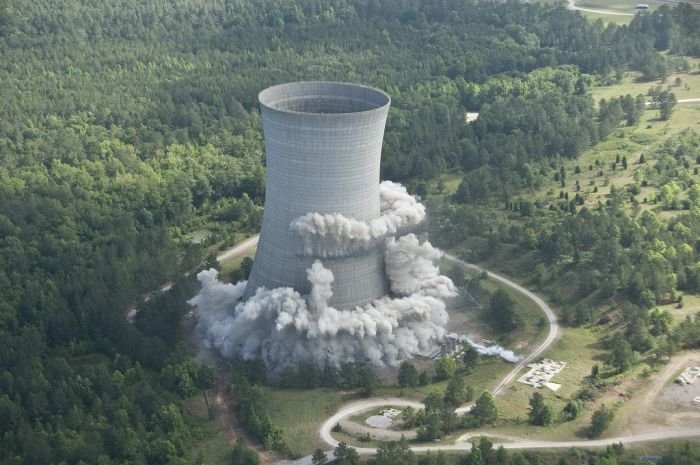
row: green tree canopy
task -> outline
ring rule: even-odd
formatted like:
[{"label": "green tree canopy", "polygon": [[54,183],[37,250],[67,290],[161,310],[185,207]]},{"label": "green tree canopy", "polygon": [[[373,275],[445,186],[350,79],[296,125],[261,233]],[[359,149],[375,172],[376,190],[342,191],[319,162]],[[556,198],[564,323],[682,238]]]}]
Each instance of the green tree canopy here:
[{"label": "green tree canopy", "polygon": [[534,392],[529,401],[529,408],[528,419],[531,424],[541,426],[545,426],[551,423],[552,419],[552,413],[550,408],[546,405],[545,405],[543,396],[540,393]]},{"label": "green tree canopy", "polygon": [[493,396],[489,391],[484,391],[476,401],[474,407],[470,410],[469,414],[477,420],[479,426],[495,421],[497,417],[497,409],[495,405]]}]

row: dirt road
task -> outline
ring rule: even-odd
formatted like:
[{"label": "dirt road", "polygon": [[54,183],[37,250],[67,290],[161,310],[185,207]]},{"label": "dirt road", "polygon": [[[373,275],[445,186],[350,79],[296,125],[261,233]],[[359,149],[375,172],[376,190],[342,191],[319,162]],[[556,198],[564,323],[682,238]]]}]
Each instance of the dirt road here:
[{"label": "dirt road", "polygon": [[217,379],[215,385],[215,392],[214,403],[217,409],[217,414],[219,426],[227,439],[227,443],[233,447],[239,437],[243,438],[249,446],[255,449],[259,456],[261,465],[272,465],[275,461],[274,456],[257,442],[251,439],[248,434],[240,425],[234,414],[234,403],[230,391],[230,385],[227,374],[222,374]]},{"label": "dirt road", "polygon": [[249,238],[238,244],[226,250],[220,254],[216,257],[218,262],[221,262],[237,256],[241,255],[245,253],[249,250],[257,245],[259,240],[259,234]]}]

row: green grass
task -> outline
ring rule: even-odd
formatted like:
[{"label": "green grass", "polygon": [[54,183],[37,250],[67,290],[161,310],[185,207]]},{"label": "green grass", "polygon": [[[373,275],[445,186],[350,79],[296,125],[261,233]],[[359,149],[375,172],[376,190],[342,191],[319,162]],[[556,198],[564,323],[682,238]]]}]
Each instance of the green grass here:
[{"label": "green grass", "polygon": [[[513,368],[513,364],[496,357],[481,357],[480,361],[476,368],[469,374],[462,374],[465,384],[472,387],[476,397],[485,390],[490,390]],[[378,389],[376,393],[377,396],[396,396],[422,402],[431,391],[436,390],[440,392],[444,391],[447,385],[447,381],[443,381],[423,386],[403,389],[396,386],[385,386]]]},{"label": "green grass", "polygon": [[578,12],[590,21],[593,22],[600,20],[604,23],[611,23],[619,25],[628,25],[632,20],[634,16],[613,15],[605,14],[583,11]]},{"label": "green grass", "polygon": [[[700,73],[672,73],[663,81],[659,80],[642,82],[638,80],[640,73],[636,72],[627,72],[620,83],[609,86],[598,86],[593,88],[592,93],[596,101],[602,98],[608,99],[612,97],[617,97],[628,94],[635,96],[639,94],[646,95],[649,89],[660,85],[665,90],[669,90],[675,94],[678,99],[684,99],[700,97]],[[691,69],[696,69],[700,60],[692,58],[686,58],[691,65]],[[675,84],[677,77],[682,81],[680,85]]]},{"label": "green grass", "polygon": [[266,387],[264,390],[268,411],[273,422],[283,430],[285,439],[293,454],[304,455],[311,454],[317,447],[325,447],[318,437],[318,430],[323,421],[337,411],[340,405],[352,399],[354,394],[331,389],[296,390],[288,389],[279,389]]},{"label": "green grass", "polygon": [[204,458],[203,463],[211,465],[222,465],[230,463],[232,449],[219,426],[215,411],[214,418],[209,418],[208,412],[204,399],[202,395],[197,395],[185,401],[185,407],[190,416],[191,421],[190,428],[195,439],[190,451],[190,459],[193,464],[200,455]]},{"label": "green grass", "polygon": [[[581,188],[578,193],[584,197],[586,208],[593,208],[600,202],[605,203],[611,191],[612,186],[623,188],[635,183],[634,176],[638,169],[652,169],[655,161],[651,155],[655,149],[671,137],[688,128],[700,133],[700,104],[677,104],[669,121],[659,121],[657,110],[651,109],[645,111],[639,124],[634,127],[623,127],[616,130],[605,140],[585,151],[577,159],[561,161],[566,173],[566,186],[562,188],[559,182],[554,180],[554,170],[550,174],[539,190],[528,196],[529,200],[541,200],[547,204],[559,202],[559,191],[567,192],[571,200],[576,194],[576,180]],[[655,205],[650,203],[658,191],[658,186],[641,187],[641,193],[636,197],[640,204],[640,209],[652,209],[667,216],[675,215],[679,212],[661,212],[660,205]],[[627,82],[616,86],[595,88],[594,95],[596,99],[602,97],[607,98],[632,92],[636,84]],[[611,167],[617,156],[628,159],[628,167],[625,171],[619,163],[615,172]],[[693,165],[688,171],[690,177],[700,183],[700,176],[692,174]],[[641,154],[645,154],[646,164],[642,165],[637,163]],[[700,95],[700,74],[696,78],[697,94]],[[581,171],[577,174],[574,169],[578,166]],[[517,214],[513,214],[512,218],[517,219]],[[643,85],[648,88],[648,84]]]},{"label": "green grass", "polygon": [[256,248],[254,247],[242,254],[220,262],[220,279],[225,282],[230,282],[232,277],[233,273],[237,271],[240,267],[242,260],[247,257],[254,258],[256,252]]},{"label": "green grass", "polygon": [[700,311],[700,295],[685,294],[683,297],[683,306],[679,308],[676,303],[658,306],[658,309],[662,311],[668,311],[673,315],[674,319],[672,326],[675,326],[688,316],[692,317]]},{"label": "green grass", "polygon": [[649,10],[656,10],[660,5],[653,2],[646,2],[643,0],[576,0],[576,6],[583,8],[595,9],[605,11],[625,13],[634,13],[637,11],[635,7],[640,3],[649,3]]},{"label": "green grass", "polygon": [[[575,2],[578,7],[625,13],[635,13],[634,8],[638,2],[628,2],[623,0],[611,2],[608,8],[608,2],[602,3],[599,1],[593,1],[579,0]],[[599,19],[606,23],[625,24],[629,24],[634,16],[615,15],[603,14],[581,11],[578,12],[591,21],[595,21]],[[536,3],[552,5],[557,4],[566,4],[566,0],[535,0]]]},{"label": "green grass", "polygon": [[[554,392],[546,388],[539,389],[514,381],[495,399],[502,425],[496,425],[495,430],[507,434],[512,434],[524,437],[532,437],[545,438],[553,440],[570,438],[580,436],[584,427],[588,424],[591,411],[587,411],[574,421],[561,421],[561,411],[572,395],[581,387],[583,378],[590,374],[591,367],[596,363],[593,359],[603,352],[597,345],[597,335],[593,330],[586,328],[564,328],[563,333],[556,343],[542,355],[557,361],[565,361],[567,365],[562,372],[556,375],[551,381],[562,385],[558,392]],[[543,395],[545,402],[552,410],[555,423],[546,427],[534,427],[527,424],[528,402],[534,391]],[[522,370],[520,376],[527,371]]]}]

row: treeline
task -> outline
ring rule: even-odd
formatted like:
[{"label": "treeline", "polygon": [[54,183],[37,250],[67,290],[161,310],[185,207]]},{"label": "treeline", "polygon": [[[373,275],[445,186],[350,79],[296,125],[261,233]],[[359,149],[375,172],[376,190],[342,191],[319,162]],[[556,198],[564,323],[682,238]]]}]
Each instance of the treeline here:
[{"label": "treeline", "polygon": [[[497,447],[486,437],[482,436],[473,441],[470,451],[463,453],[428,452],[419,456],[410,449],[410,443],[405,439],[392,442],[382,442],[374,459],[369,459],[368,463],[378,465],[539,465],[556,462],[560,465],[570,465],[584,463],[595,465],[619,465],[639,462],[639,450],[627,450],[621,443],[607,446],[603,451],[588,451],[575,448],[555,453],[549,452],[523,451],[509,452],[501,446]],[[698,454],[688,441],[680,445],[671,447],[653,459],[663,465],[692,465],[698,458]],[[335,449],[336,464],[341,465],[357,465],[359,458],[356,450],[342,441]],[[313,454],[312,465],[323,465],[328,456],[320,449]]]},{"label": "treeline", "polygon": [[89,356],[75,359],[51,353],[38,329],[27,329],[15,336],[1,335],[0,340],[0,364],[5,367],[0,378],[0,460],[3,464],[92,463],[107,463],[111,460],[121,463],[146,464],[166,464],[185,455],[196,431],[195,425],[189,422],[180,404],[180,399],[211,385],[211,372],[190,360],[174,360],[159,372],[149,372],[125,356],[117,355],[111,360],[101,356]]},{"label": "treeline", "polygon": [[[604,360],[614,373],[622,373],[647,354],[650,364],[665,360],[679,350],[697,348],[700,335],[700,315],[689,316],[675,326],[670,312],[656,309],[657,305],[673,304],[683,307],[683,293],[695,294],[700,292],[700,187],[692,180],[699,168],[697,154],[700,138],[695,132],[688,130],[670,138],[652,152],[642,153],[636,161],[620,157],[608,167],[598,163],[566,170],[561,166],[549,166],[541,174],[561,183],[562,189],[569,183],[576,183],[576,196],[571,198],[562,190],[558,199],[530,201],[520,199],[506,202],[506,213],[487,214],[470,205],[448,206],[436,223],[434,239],[454,244],[468,235],[479,236],[483,239],[472,244],[466,258],[472,260],[487,260],[505,244],[516,247],[517,252],[527,257],[527,277],[534,286],[539,286],[561,309],[563,322],[573,326],[592,324],[620,324],[621,332],[613,332],[601,344],[609,351]],[[605,202],[583,206],[591,187],[578,185],[577,176],[583,170],[596,171],[602,176],[605,171],[626,170],[633,166],[635,170],[633,182],[623,188],[612,186]],[[604,313],[600,302],[613,302],[616,312]],[[654,207],[675,212],[670,218],[654,212]],[[614,110],[616,121],[623,117],[624,112],[621,107]],[[610,114],[609,102],[604,110]]]},{"label": "treeline", "polygon": [[700,13],[689,3],[682,3],[672,8],[666,4],[649,14],[637,15],[630,23],[629,28],[634,34],[644,36],[653,42],[653,47],[659,51],[668,50],[673,54],[695,56],[700,56],[700,38],[697,33],[700,28]]},{"label": "treeline", "polygon": [[282,430],[272,422],[265,406],[265,399],[260,385],[251,385],[246,382],[239,382],[232,385],[231,391],[236,400],[236,410],[237,418],[250,434],[254,438],[261,443],[267,448],[278,452],[282,454],[289,454],[289,447],[285,441]]},{"label": "treeline", "polygon": [[294,367],[287,367],[279,373],[269,374],[264,362],[260,360],[237,360],[232,363],[232,375],[234,385],[244,381],[249,384],[269,385],[286,389],[302,388],[309,389],[322,387],[331,388],[354,389],[359,388],[363,394],[369,396],[379,384],[379,380],[371,367],[362,363],[348,362],[344,363],[338,368],[328,365],[321,367],[310,364],[304,364]]},{"label": "treeline", "polygon": [[[550,82],[562,83],[551,88],[533,91],[528,97],[512,96],[497,99],[491,104],[484,105],[477,121],[471,124],[467,130],[467,137],[462,142],[462,167],[466,171],[453,200],[461,204],[485,199],[496,195],[508,202],[515,194],[528,189],[535,189],[542,185],[544,176],[551,164],[562,158],[575,158],[585,149],[605,138],[622,124],[637,125],[645,108],[645,97],[628,95],[618,98],[602,99],[596,108],[591,98],[579,86],[585,87],[585,77],[579,75],[575,69],[550,70]],[[531,80],[541,79],[542,69],[529,76]],[[564,179],[560,179],[564,188]]]},{"label": "treeline", "polygon": [[[503,157],[525,177],[531,154],[515,148],[519,144],[546,157],[573,155],[593,139],[594,129],[586,120],[593,106],[584,93],[590,74],[610,75],[623,66],[640,67],[657,56],[649,39],[632,39],[632,29],[586,22],[583,17],[560,6],[544,6],[519,2],[327,0],[284,1],[151,1],[62,0],[58,2],[19,0],[0,4],[0,198],[0,337],[2,349],[0,395],[14,406],[0,434],[6,463],[117,463],[121,461],[159,463],[186,455],[186,440],[164,443],[151,415],[128,409],[118,424],[165,450],[158,458],[139,442],[137,454],[126,459],[86,428],[63,422],[51,403],[33,399],[67,377],[71,382],[102,387],[102,376],[92,370],[114,371],[109,364],[119,354],[151,375],[181,364],[182,354],[179,319],[186,311],[183,303],[193,293],[192,281],[175,279],[200,266],[210,244],[231,242],[235,235],[254,232],[260,223],[264,190],[263,144],[255,95],[266,85],[300,79],[329,79],[364,82],[386,89],[393,97],[382,167],[384,178],[428,178],[448,167],[492,169],[498,143],[507,147]],[[558,132],[538,136],[531,125],[527,137],[516,137],[519,125],[529,123],[512,114],[509,103],[526,113],[531,96],[543,123],[554,124],[547,115],[551,110],[565,121]],[[99,401],[76,414],[81,418],[112,418],[110,406],[122,401],[119,389],[99,390]],[[186,380],[152,386],[152,405],[179,405],[175,393],[192,392]],[[133,326],[126,321],[125,312],[146,293],[175,278],[174,289],[143,306]],[[49,454],[31,460],[34,441],[10,437],[29,428],[48,445]],[[68,456],[57,444],[57,436],[88,445],[91,451]],[[483,109],[484,124],[464,126],[465,109]],[[482,162],[473,148],[480,138],[489,139],[490,151]],[[560,134],[572,135],[575,123],[587,128],[584,139],[565,142]],[[87,355],[87,367],[71,371],[54,358],[64,359],[70,368]],[[31,344],[30,357],[16,355]],[[290,385],[305,384],[297,374]]]}]

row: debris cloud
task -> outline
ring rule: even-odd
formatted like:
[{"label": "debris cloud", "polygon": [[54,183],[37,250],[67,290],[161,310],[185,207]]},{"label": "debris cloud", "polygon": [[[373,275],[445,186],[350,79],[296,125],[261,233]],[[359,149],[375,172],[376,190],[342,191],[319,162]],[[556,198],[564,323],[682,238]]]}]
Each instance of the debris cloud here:
[{"label": "debris cloud", "polygon": [[376,366],[394,366],[418,353],[433,349],[444,336],[448,316],[442,299],[454,295],[454,287],[450,279],[439,275],[438,268],[431,262],[441,254],[427,242],[420,243],[413,234],[397,239],[387,239],[387,262],[388,276],[395,296],[386,296],[364,306],[346,310],[335,309],[327,303],[332,295],[333,273],[317,259],[307,271],[307,277],[311,285],[311,292],[306,297],[289,287],[271,289],[259,288],[249,300],[240,301],[246,282],[233,285],[219,282],[217,270],[205,270],[198,274],[203,290],[189,302],[199,308],[198,330],[206,348],[218,350],[225,357],[262,358],[268,367],[274,371],[304,363],[339,365],[346,361],[367,362]]}]

